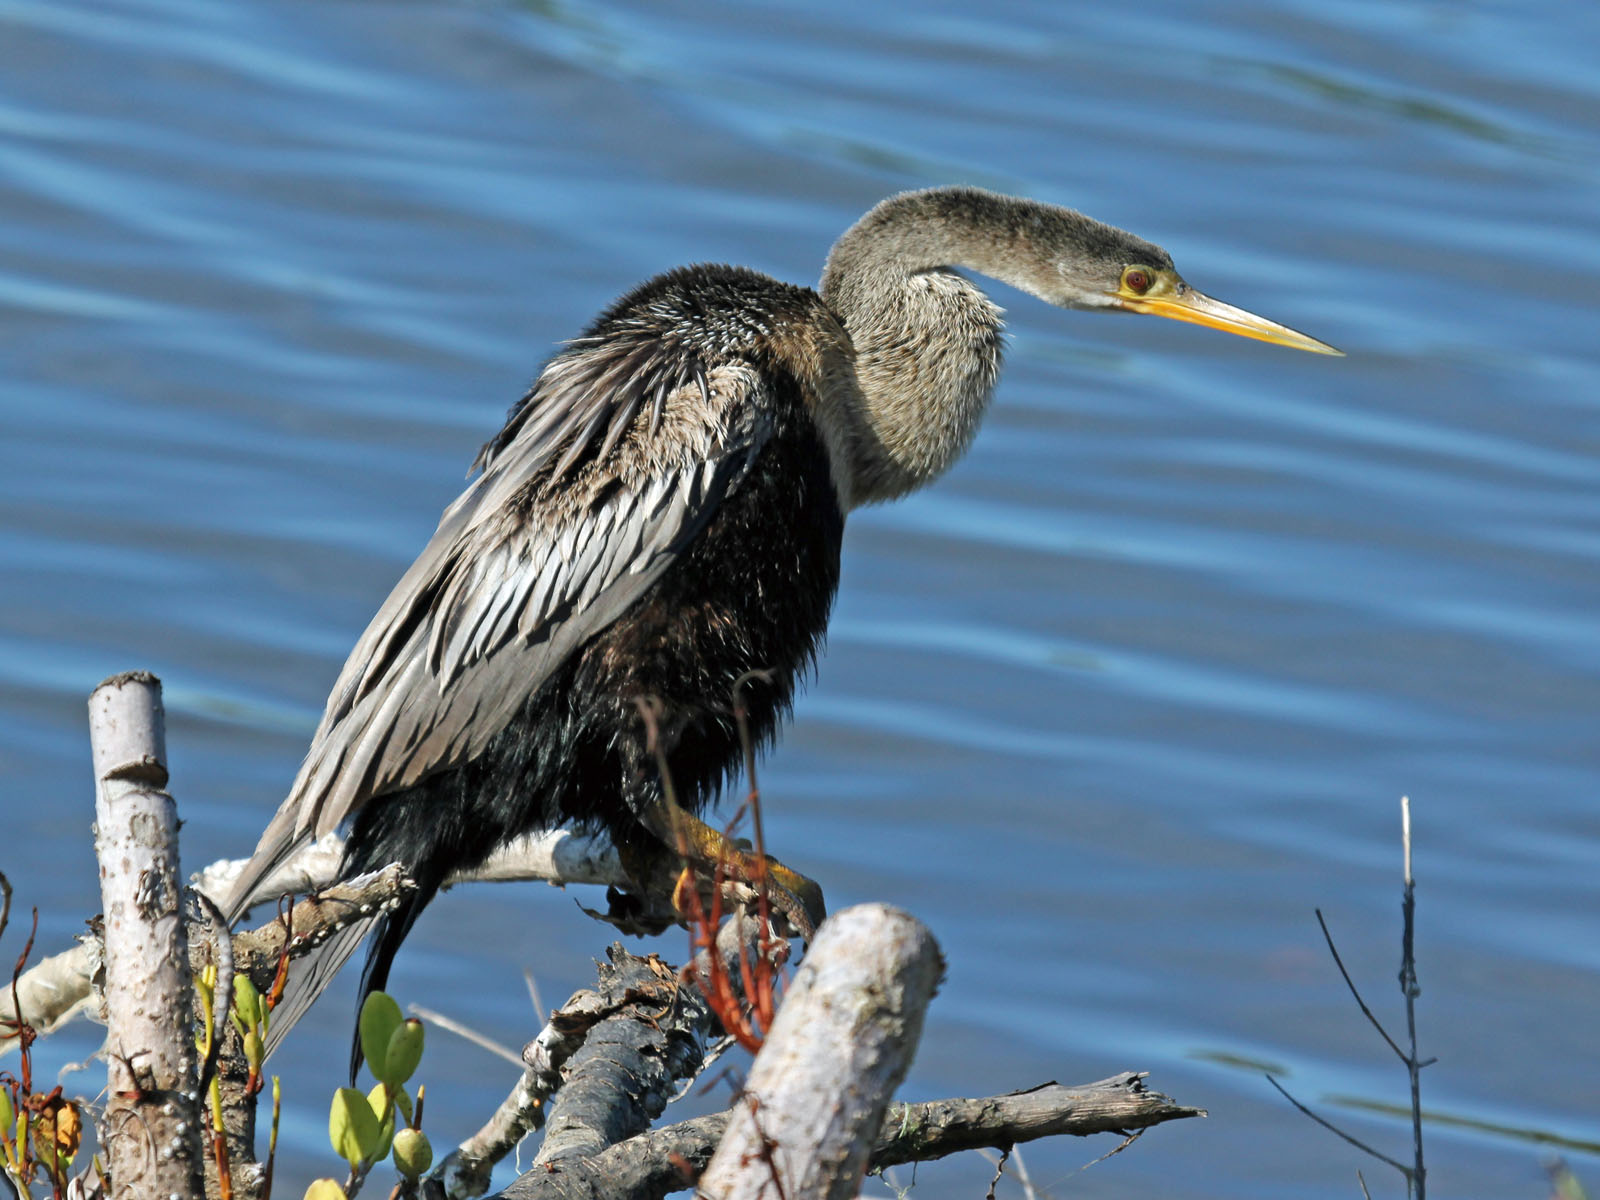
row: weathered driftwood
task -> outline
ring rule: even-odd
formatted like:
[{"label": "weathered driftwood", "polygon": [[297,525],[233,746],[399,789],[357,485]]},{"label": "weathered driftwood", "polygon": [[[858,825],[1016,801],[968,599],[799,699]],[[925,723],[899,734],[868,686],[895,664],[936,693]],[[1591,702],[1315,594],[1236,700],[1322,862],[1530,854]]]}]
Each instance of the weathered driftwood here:
[{"label": "weathered driftwood", "polygon": [[[494,853],[484,864],[470,872],[458,872],[445,882],[446,889],[465,882],[544,881],[556,886],[572,884],[626,885],[627,879],[614,848],[603,837],[579,835],[566,830],[550,830],[522,836]],[[252,903],[268,902],[284,894],[305,894],[328,887],[338,880],[344,849],[344,835],[336,829],[302,848],[263,880],[253,892]],[[226,899],[248,859],[221,859],[195,875],[194,885],[214,898]]]},{"label": "weathered driftwood", "polygon": [[373,914],[395,906],[415,885],[400,864],[393,864],[329,887],[294,904],[286,919],[278,915],[250,930],[235,933],[233,940],[237,969],[247,972],[263,993],[270,987],[286,942],[289,958],[299,957],[352,925],[367,921]]},{"label": "weathered driftwood", "polygon": [[[493,1167],[511,1153],[526,1135],[544,1127],[550,1099],[564,1084],[563,1071],[569,1059],[583,1045],[591,1029],[616,1011],[615,997],[608,999],[602,990],[586,989],[574,994],[564,1005],[552,1012],[543,1030],[523,1049],[524,1073],[487,1123],[450,1153],[434,1172],[450,1200],[467,1200],[487,1192]],[[596,964],[602,978],[619,973],[615,957],[609,964]],[[612,946],[613,957],[621,947]]]},{"label": "weathered driftwood", "polygon": [[[16,997],[21,1017],[42,1037],[80,1017],[101,1020],[98,1002],[93,993],[93,981],[103,968],[103,941],[85,934],[83,940],[70,949],[41,960],[17,979]],[[0,1042],[0,1057],[15,1051],[18,1044],[16,1038]]]},{"label": "weathered driftwood", "polygon": [[103,1133],[115,1197],[197,1197],[202,1195],[202,1127],[192,1023],[193,992],[185,924],[181,908],[176,809],[166,787],[164,724],[159,681],[147,672],[132,672],[105,680],[89,698],[90,729],[96,788],[97,849],[104,909],[105,985],[109,1087]]},{"label": "weathered driftwood", "polygon": [[[545,881],[553,886],[592,884],[626,887],[628,882],[613,848],[602,838],[576,835],[562,829],[523,837],[496,854],[476,872],[451,878],[447,886],[476,881]],[[100,968],[100,944],[91,939],[37,963],[18,979],[18,997],[23,1019],[43,1034],[81,1016],[98,1017],[98,1007],[91,998],[91,981]],[[286,894],[304,895],[334,886],[343,852],[343,837],[335,832],[304,848],[264,881],[254,897],[258,904]],[[195,875],[193,885],[215,900],[225,900],[247,859],[222,859]],[[14,1050],[15,1040],[0,1043],[0,1058]],[[309,930],[312,924],[302,923],[297,927]]]},{"label": "weathered driftwood", "polygon": [[929,930],[909,914],[883,904],[867,904],[842,911],[823,924],[792,983],[736,1103],[720,1146],[699,1182],[697,1191],[716,1200],[754,1200],[762,1194],[842,1200],[855,1195],[865,1171],[870,1145],[891,1096],[908,1069],[921,1033],[923,1016],[943,971],[942,956]]},{"label": "weathered driftwood", "polygon": [[[696,986],[679,984],[667,990],[666,980],[683,978],[654,959],[638,959],[613,945],[610,964],[597,964],[602,987],[580,991],[551,1015],[542,1032],[522,1051],[527,1070],[485,1126],[458,1146],[434,1172],[451,1200],[466,1200],[486,1192],[492,1167],[512,1152],[525,1135],[544,1127],[551,1098],[562,1088],[590,1090],[590,1100],[563,1099],[561,1121],[569,1126],[553,1146],[547,1137],[538,1162],[559,1159],[558,1170],[574,1159],[586,1162],[615,1141],[637,1135],[647,1124],[624,1131],[607,1113],[606,1097],[620,1081],[649,1097],[649,1120],[653,1120],[676,1087],[702,1069],[705,1043],[722,1031]],[[739,956],[756,953],[761,928],[755,918],[737,912],[719,929],[715,951],[727,965],[735,996],[741,998]],[[629,1071],[623,1075],[609,1067],[604,1049],[587,1059],[593,1065],[568,1086],[568,1065],[596,1028],[608,1019],[602,1035],[610,1041],[632,1043],[626,1056]],[[622,971],[637,975],[667,1003],[617,1005],[614,981]],[[705,978],[711,952],[701,950],[687,975],[691,979]],[[656,1052],[662,1038],[673,1039],[679,1052],[671,1055]],[[639,1107],[631,1097],[623,1105],[633,1111]],[[529,1174],[549,1174],[542,1165]]]},{"label": "weathered driftwood", "polygon": [[[700,1188],[720,1200],[759,1195],[781,1178],[785,1195],[852,1195],[864,1169],[1056,1134],[1121,1131],[1200,1113],[1148,1092],[1133,1074],[1070,1090],[1053,1085],[1010,1096],[898,1106],[883,1118],[884,1099],[905,1071],[939,970],[937,947],[913,918],[880,906],[866,906],[830,923],[841,943],[857,947],[834,965],[828,941],[819,934],[735,1111],[649,1132],[677,1084],[701,1068],[706,1042],[720,1030],[698,990],[654,958],[640,959],[614,947],[599,987],[569,1001],[525,1053],[530,1071],[485,1131],[451,1156],[435,1179],[455,1198],[482,1194],[492,1165],[544,1119],[552,1095],[558,1098],[539,1164],[504,1194],[654,1197],[689,1186],[725,1135],[734,1183],[709,1172]],[[107,839],[109,809],[124,800],[154,797],[160,820],[176,831],[171,799],[164,794],[158,683],[137,673],[108,681],[95,695],[102,863],[121,849]],[[393,903],[410,883],[398,866],[323,891],[230,943],[237,967],[266,991],[287,942],[290,957]],[[189,995],[187,965],[230,958],[212,929],[183,954],[175,850],[156,852],[146,868],[122,856],[137,887],[119,906],[107,888],[107,915],[172,903],[159,965],[182,979],[178,995]],[[559,833],[529,838],[480,872],[482,878],[541,878],[557,882],[625,882],[613,853],[603,844]],[[83,1002],[69,994],[93,971],[94,947],[79,947],[23,979],[19,991],[57,1014]],[[116,1078],[118,1045],[114,1042],[111,1115],[154,1098],[194,1100],[195,1085],[151,1091],[159,1081],[145,1056],[135,1056],[133,1082]],[[316,885],[332,878],[343,847],[331,841],[267,886]],[[249,1101],[240,1091],[228,1108],[246,1134],[233,1142],[236,1194],[252,1192],[259,1180],[248,1150]],[[145,1158],[123,1172],[145,1172],[154,1155],[176,1146],[142,1110],[137,1124]],[[755,920],[735,918],[719,934],[718,953],[731,962],[753,938]],[[218,1065],[226,1102],[242,1081],[242,1060],[230,1044]],[[145,1014],[188,1017],[188,999],[145,1004]],[[117,716],[122,691],[145,697],[142,716]],[[804,1074],[838,1075],[845,1099],[826,1100],[831,1085]],[[207,871],[206,882],[225,891],[232,867]],[[192,1151],[163,1158],[190,1171],[201,1156]],[[173,1043],[193,1063],[193,1044],[185,1027]],[[189,1178],[158,1195],[199,1195]],[[812,996],[831,989],[834,998],[811,1013]],[[114,1016],[125,1007],[108,984],[108,1003]],[[169,1102],[162,1113],[177,1128],[179,1109]],[[184,1133],[203,1128],[197,1105]],[[141,985],[155,987],[158,973],[144,969]],[[110,1123],[108,1146],[120,1135]]]},{"label": "weathered driftwood", "polygon": [[640,959],[613,943],[599,973],[598,1005],[583,1018],[591,1022],[580,1046],[566,1059],[564,1082],[547,1121],[545,1140],[535,1160],[536,1170],[570,1157],[585,1157],[649,1128],[670,1100],[678,1081],[696,1073],[715,1022],[699,990],[681,985],[675,969],[655,956]]},{"label": "weathered driftwood", "polygon": [[[1068,1087],[1053,1083],[1022,1092],[979,1099],[950,1099],[921,1103],[891,1104],[870,1151],[871,1171],[909,1162],[927,1161],[978,1148],[1002,1149],[1048,1136],[1123,1133],[1172,1120],[1206,1115],[1202,1109],[1179,1105],[1163,1095],[1144,1088],[1145,1074],[1129,1072],[1094,1083]],[[700,1117],[636,1136],[586,1160],[564,1160],[556,1172],[528,1172],[505,1190],[505,1200],[655,1200],[688,1187],[709,1162],[726,1128],[731,1113],[723,1112]]]}]

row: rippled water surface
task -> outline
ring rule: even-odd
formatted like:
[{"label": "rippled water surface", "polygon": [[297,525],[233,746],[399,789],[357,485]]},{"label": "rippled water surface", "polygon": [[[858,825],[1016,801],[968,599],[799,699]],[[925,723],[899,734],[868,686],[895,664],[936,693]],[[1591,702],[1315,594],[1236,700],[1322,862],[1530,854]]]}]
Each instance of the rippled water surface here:
[{"label": "rippled water surface", "polygon": [[[1155,1087],[1211,1110],[1079,1175],[1113,1140],[1030,1146],[1030,1174],[1051,1195],[1320,1196],[1399,1192],[1399,1183],[1291,1110],[1262,1079],[1263,1067],[1360,1136],[1404,1154],[1404,1075],[1344,994],[1311,915],[1321,905],[1376,1008],[1396,1022],[1400,794],[1416,802],[1421,1010],[1432,1177],[1437,1194],[1536,1198],[1553,1147],[1600,1188],[1600,750],[1600,373],[1594,348],[1600,316],[1600,8],[1567,3],[1154,3],[1110,6],[368,3],[0,1],[0,781],[11,844],[0,860],[54,950],[97,908],[83,698],[105,674],[140,665],[164,678],[187,865],[244,852],[284,793],[343,656],[543,357],[620,290],[682,260],[729,260],[810,283],[836,234],[887,192],[962,181],[1068,203],[1163,243],[1195,285],[1341,345],[1348,359],[1316,358],[1179,325],[1059,312],[996,285],[1013,330],[1008,372],[973,452],[929,492],[852,517],[829,651],[764,779],[773,838],[841,904],[883,898],[921,915],[941,939],[950,967],[905,1095],[927,1098],[1150,1070]],[[585,981],[606,936],[554,890],[479,887],[433,907],[400,958],[394,989],[517,1045],[532,1031],[523,968],[556,1000]],[[348,980],[274,1061],[289,1085],[287,1188],[329,1168],[321,1115],[348,1037]],[[437,1145],[461,1136],[506,1090],[512,1069],[441,1036],[430,1053],[428,1112]],[[980,1195],[991,1169],[974,1157],[920,1169],[915,1195]],[[94,1044],[84,1028],[45,1055],[55,1065]]]}]

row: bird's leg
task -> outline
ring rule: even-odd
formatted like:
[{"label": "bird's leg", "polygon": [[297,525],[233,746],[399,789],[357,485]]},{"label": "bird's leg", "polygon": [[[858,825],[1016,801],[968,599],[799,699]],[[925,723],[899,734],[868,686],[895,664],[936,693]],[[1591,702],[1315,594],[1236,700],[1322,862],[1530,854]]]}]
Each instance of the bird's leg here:
[{"label": "bird's leg", "polygon": [[697,885],[691,872],[698,872],[701,880],[719,877],[758,888],[765,882],[770,905],[784,916],[807,943],[826,914],[820,885],[770,856],[760,856],[694,816],[668,798],[660,797],[645,807],[640,820],[668,852],[657,865],[649,862],[650,850],[635,846],[623,851],[624,868],[641,881],[657,877],[657,867],[670,863],[678,868],[673,887],[674,904],[682,911],[684,906],[677,901],[683,887]]}]

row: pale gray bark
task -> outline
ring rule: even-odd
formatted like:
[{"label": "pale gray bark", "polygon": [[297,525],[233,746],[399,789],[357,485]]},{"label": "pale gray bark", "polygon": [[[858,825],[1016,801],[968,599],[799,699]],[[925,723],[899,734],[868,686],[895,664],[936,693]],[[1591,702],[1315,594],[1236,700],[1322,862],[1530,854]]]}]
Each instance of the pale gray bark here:
[{"label": "pale gray bark", "polygon": [[[551,830],[520,838],[496,853],[476,871],[451,877],[446,886],[479,881],[504,882],[534,880],[560,887],[569,884],[629,885],[614,850],[604,838],[578,835],[565,830]],[[43,1034],[80,1016],[98,1017],[98,1010],[90,999],[91,981],[100,964],[98,945],[86,942],[37,963],[19,978],[18,993],[23,1019]],[[263,881],[253,900],[259,904],[288,893],[303,895],[331,888],[337,879],[345,842],[337,831],[309,845]],[[214,900],[225,901],[248,859],[224,859],[207,866],[192,879],[195,886]],[[0,1042],[0,1058],[15,1051],[15,1039]]]},{"label": "pale gray bark", "polygon": [[790,987],[735,1107],[721,1143],[700,1181],[699,1192],[716,1200],[755,1200],[760,1197],[845,1199],[855,1195],[867,1166],[868,1154],[892,1092],[904,1078],[920,1038],[923,1016],[943,970],[942,957],[930,932],[911,915],[882,904],[869,904],[847,909],[825,922]]},{"label": "pale gray bark", "polygon": [[[535,1162],[550,1165],[569,1157],[585,1157],[647,1129],[668,1103],[679,1080],[693,1075],[703,1059],[706,1041],[719,1027],[699,990],[681,984],[674,968],[655,957],[639,958],[614,943],[599,970],[598,999],[585,1005],[582,1045],[571,1051],[562,1070],[563,1082],[548,1118],[545,1138]],[[575,1011],[571,1001],[562,1012]]]},{"label": "pale gray bark", "polygon": [[[558,886],[581,884],[624,886],[629,883],[614,849],[604,837],[580,835],[560,829],[535,832],[518,838],[498,850],[476,869],[452,875],[445,883],[446,888],[469,882],[543,881]],[[304,895],[333,885],[339,878],[344,849],[343,832],[335,830],[301,848],[253,889],[252,905],[292,893]],[[249,859],[223,859],[209,865],[195,876],[194,885],[220,903],[226,901]]]},{"label": "pale gray bark", "polygon": [[[544,1127],[553,1096],[566,1085],[559,1116],[536,1161],[587,1162],[613,1142],[638,1135],[659,1114],[675,1088],[703,1069],[705,1042],[722,1031],[699,989],[657,959],[635,959],[614,945],[609,964],[599,964],[600,988],[580,991],[551,1015],[542,1032],[522,1050],[527,1070],[488,1122],[459,1145],[434,1172],[451,1200],[466,1200],[486,1192],[492,1167],[512,1152],[525,1135]],[[760,925],[755,918],[737,911],[718,930],[716,952],[726,965],[735,997],[742,1001],[740,958],[759,953]],[[702,949],[687,976],[703,980],[709,968],[709,954]],[[577,1055],[598,1026],[597,1051],[588,1056]],[[643,989],[617,986],[627,978],[643,984]],[[618,1122],[609,1110],[616,1105],[628,1118]],[[675,1053],[661,1054],[662,1044],[675,1046]]]},{"label": "pale gray bark", "polygon": [[[103,944],[96,938],[85,936],[84,940],[70,949],[41,960],[17,979],[17,1000],[23,1020],[43,1036],[81,1016],[104,1022],[93,993],[93,980],[103,966]],[[15,1051],[18,1044],[15,1038],[0,1042],[0,1057]],[[13,1015],[7,1003],[7,1015]]]},{"label": "pale gray bark", "polygon": [[[979,1099],[961,1098],[891,1105],[872,1145],[869,1165],[872,1170],[914,1161],[929,1161],[977,1148],[1001,1149],[1048,1136],[1124,1133],[1172,1120],[1206,1115],[1204,1110],[1175,1104],[1170,1098],[1144,1088],[1144,1074],[1129,1072],[1094,1083],[1067,1087],[1053,1083],[1022,1092]],[[506,1200],[655,1200],[692,1186],[694,1175],[704,1170],[726,1129],[730,1114],[723,1111],[638,1135],[588,1159],[562,1161],[559,1172],[531,1171],[519,1178],[502,1193]]]},{"label": "pale gray bark", "polygon": [[96,828],[104,910],[105,998],[110,1087],[103,1126],[114,1197],[202,1197],[201,1107],[197,1094],[192,980],[182,911],[175,804],[166,791],[164,724],[159,681],[147,673],[132,672],[105,680],[89,698],[90,730],[96,783]]}]

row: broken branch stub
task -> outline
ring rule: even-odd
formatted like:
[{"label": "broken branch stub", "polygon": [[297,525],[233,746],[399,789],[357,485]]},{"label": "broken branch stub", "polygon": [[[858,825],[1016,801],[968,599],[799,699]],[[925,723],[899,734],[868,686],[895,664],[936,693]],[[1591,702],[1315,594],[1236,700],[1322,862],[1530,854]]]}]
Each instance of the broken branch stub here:
[{"label": "broken branch stub", "polygon": [[754,1200],[761,1195],[842,1200],[856,1195],[889,1098],[906,1074],[920,1036],[924,1013],[943,971],[942,956],[930,932],[915,917],[887,905],[871,904],[847,909],[824,923],[787,993],[716,1152],[699,1183],[699,1193],[715,1200]]},{"label": "broken branch stub", "polygon": [[176,808],[166,786],[164,723],[159,680],[146,672],[131,672],[105,680],[89,698],[90,730],[96,786],[96,844],[104,905],[105,989],[109,1091],[103,1131],[115,1196],[202,1197],[200,1122],[193,1020],[193,988],[181,901]]}]

